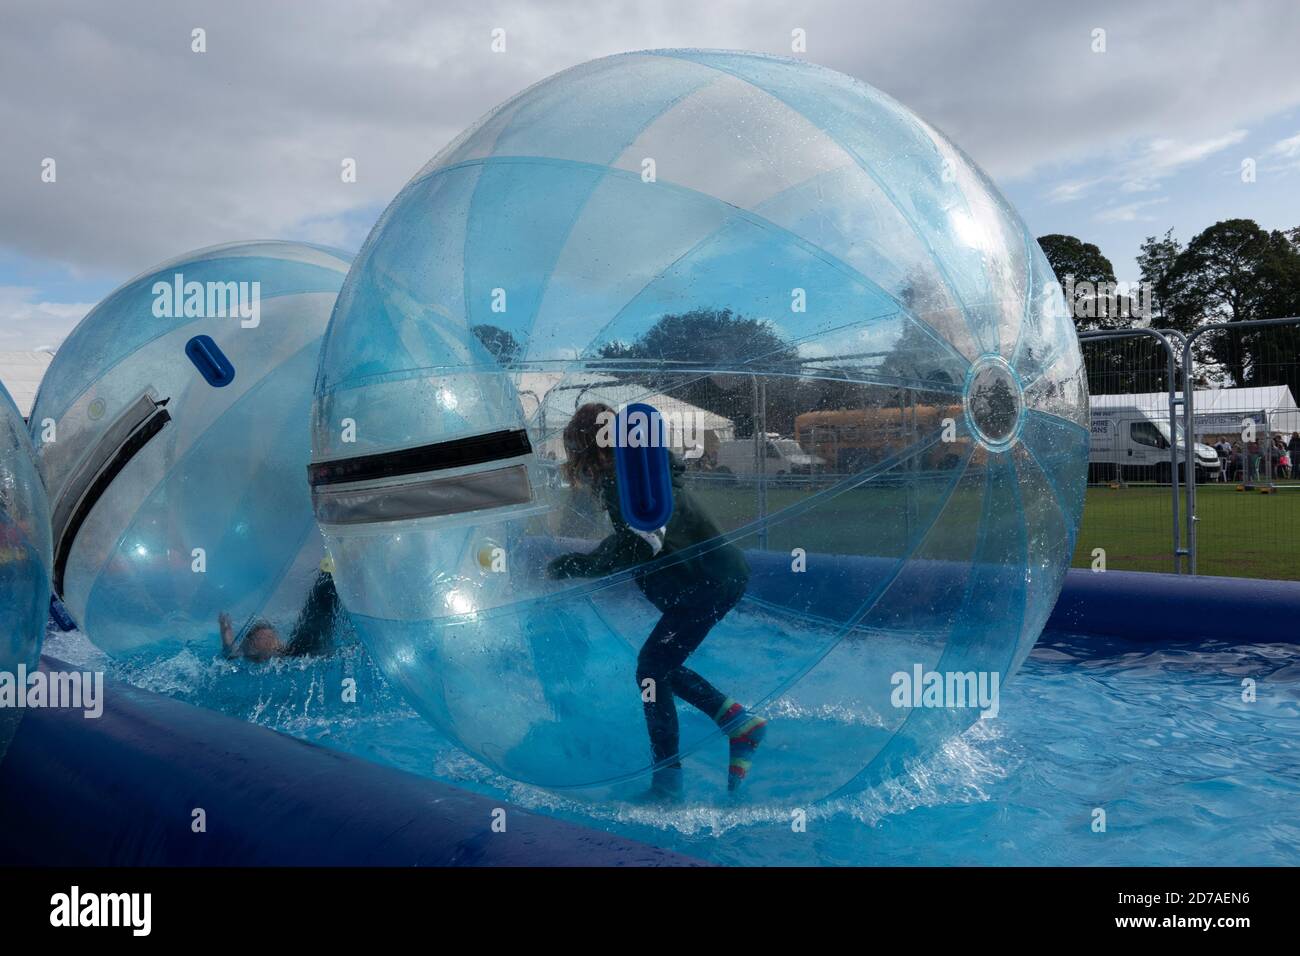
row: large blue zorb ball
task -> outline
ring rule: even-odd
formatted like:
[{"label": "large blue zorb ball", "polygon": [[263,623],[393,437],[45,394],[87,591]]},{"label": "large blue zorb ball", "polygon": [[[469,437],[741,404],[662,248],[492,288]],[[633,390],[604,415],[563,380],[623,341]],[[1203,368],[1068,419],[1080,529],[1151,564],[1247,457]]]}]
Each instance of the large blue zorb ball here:
[{"label": "large blue zorb ball", "polygon": [[343,253],[296,243],[267,241],[216,246],[170,260],[123,285],[92,310],[64,342],[44,377],[30,423],[51,502],[54,540],[54,585],[74,619],[98,646],[110,652],[161,651],[194,642],[218,649],[217,614],[228,611],[237,631],[263,618],[285,634],[301,610],[325,552],[312,515],[305,470],[310,458],[309,415],[320,341],[350,261]]},{"label": "large blue zorb ball", "polygon": [[[1052,273],[1034,239],[987,178],[943,135],[891,99],[854,79],[801,62],[743,53],[679,50],[620,55],[574,67],[513,97],[452,143],[408,184],[378,222],[350,272],[323,347],[313,426],[313,502],[335,560],[340,593],[371,653],[423,714],[468,752],[507,776],[592,799],[618,798],[644,787],[651,760],[636,674],[638,652],[660,616],[638,587],[637,577],[738,546],[752,569],[745,595],[688,660],[689,667],[772,723],[745,787],[754,800],[817,799],[869,786],[996,707],[996,692],[1029,652],[1053,605],[1070,558],[1081,508],[1089,436],[1080,352]],[[649,564],[587,579],[550,580],[545,567],[559,553],[590,550],[612,530],[606,507],[565,473],[562,431],[576,408],[595,401],[616,409],[641,401],[659,410],[679,468],[676,503],[717,526],[709,540],[672,539]],[[709,717],[678,702],[688,800],[725,792],[727,742]]]},{"label": "large blue zorb ball", "polygon": [[23,419],[6,389],[0,384],[0,681],[7,685],[0,688],[0,759],[4,756],[23,712],[14,705],[21,682],[19,668],[35,670],[48,615],[52,553],[47,497],[35,462],[35,456]]}]

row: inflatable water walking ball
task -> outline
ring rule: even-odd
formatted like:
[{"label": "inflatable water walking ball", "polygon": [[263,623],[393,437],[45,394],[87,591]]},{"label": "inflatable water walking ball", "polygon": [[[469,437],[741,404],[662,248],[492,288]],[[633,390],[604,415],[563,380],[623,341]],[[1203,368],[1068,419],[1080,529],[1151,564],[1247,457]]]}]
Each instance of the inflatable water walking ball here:
[{"label": "inflatable water walking ball", "polygon": [[23,711],[16,706],[18,690],[24,685],[23,673],[36,667],[48,615],[52,553],[49,511],[45,491],[35,463],[35,456],[22,416],[4,387],[0,384],[0,760],[4,756]]},{"label": "inflatable water walking ball", "polygon": [[320,341],[350,260],[341,252],[288,242],[251,242],[214,247],[173,259],[126,283],[93,309],[66,340],[46,373],[29,423],[52,506],[55,591],[90,639],[109,653],[158,652],[192,642],[219,649],[217,615],[228,611],[237,630],[263,618],[286,634],[301,610],[325,552],[312,515],[305,474],[310,455],[308,421]]},{"label": "inflatable water walking ball", "polygon": [[[642,700],[666,689],[637,679],[642,646],[676,594],[693,608],[726,603],[717,569],[730,566],[745,592],[689,657],[687,667],[770,724],[738,793],[756,801],[804,801],[853,792],[896,772],[978,718],[996,716],[1001,686],[1032,647],[1060,589],[1080,518],[1089,435],[1080,351],[1052,272],[1031,235],[988,179],[942,134],[891,99],[854,79],[801,62],[743,53],[669,50],[613,56],[572,68],[515,96],[462,135],[419,172],[384,213],[350,271],[322,350],[313,423],[313,504],[336,563],[339,591],[373,657],[423,714],[467,752],[506,776],[592,800],[623,799],[645,790],[653,768]],[[663,530],[645,531],[579,474],[563,431],[577,409],[594,403],[625,413],[640,402],[654,411],[671,457],[672,514]],[[726,797],[731,727],[678,700],[686,801]],[[556,556],[593,551],[616,519],[621,536],[592,561],[558,562],[596,575],[554,577]],[[669,631],[691,641],[711,622],[687,612]],[[652,497],[665,477],[634,455]]]}]

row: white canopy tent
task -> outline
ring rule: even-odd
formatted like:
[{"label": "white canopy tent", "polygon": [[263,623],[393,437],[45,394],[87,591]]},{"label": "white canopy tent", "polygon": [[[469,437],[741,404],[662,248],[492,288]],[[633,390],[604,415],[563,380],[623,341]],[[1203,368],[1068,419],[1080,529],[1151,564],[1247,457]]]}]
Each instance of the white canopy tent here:
[{"label": "white canopy tent", "polygon": [[[1224,434],[1239,433],[1246,418],[1273,432],[1289,433],[1300,430],[1300,408],[1287,385],[1199,390],[1193,392],[1193,428],[1196,438]],[[1095,410],[1135,408],[1162,417],[1168,416],[1169,398],[1166,392],[1091,396],[1091,408]]]},{"label": "white canopy tent", "polygon": [[677,397],[651,391],[644,386],[622,383],[613,378],[600,376],[585,380],[581,385],[565,384],[562,373],[521,373],[517,382],[524,412],[545,435],[544,444],[538,451],[544,455],[562,460],[565,456],[560,433],[579,405],[589,402],[600,402],[616,409],[634,402],[649,403],[663,416],[669,447],[680,453],[697,444],[714,449],[719,442],[734,440],[735,424],[726,417],[688,403]]},{"label": "white canopy tent", "polygon": [[29,416],[41,381],[53,357],[52,352],[40,350],[38,351],[0,351],[0,380],[14,401],[24,418]]}]

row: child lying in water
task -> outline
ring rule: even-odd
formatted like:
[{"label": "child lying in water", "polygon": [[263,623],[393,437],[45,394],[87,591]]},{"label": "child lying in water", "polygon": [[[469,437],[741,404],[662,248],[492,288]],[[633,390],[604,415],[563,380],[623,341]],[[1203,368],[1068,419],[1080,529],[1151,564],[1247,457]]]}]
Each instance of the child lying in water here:
[{"label": "child lying in water", "polygon": [[223,656],[227,658],[243,657],[255,663],[264,663],[279,657],[320,656],[333,651],[333,640],[340,607],[337,593],[330,575],[322,570],[317,576],[287,642],[282,641],[275,627],[264,620],[254,621],[241,641],[236,639],[230,615],[224,611],[219,614],[219,626],[221,635]]}]

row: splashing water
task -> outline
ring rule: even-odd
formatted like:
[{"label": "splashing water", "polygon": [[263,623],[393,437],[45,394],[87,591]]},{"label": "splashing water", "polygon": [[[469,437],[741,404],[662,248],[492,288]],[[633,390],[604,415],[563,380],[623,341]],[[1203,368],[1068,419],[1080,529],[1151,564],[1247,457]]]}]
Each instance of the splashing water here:
[{"label": "splashing water", "polygon": [[[597,806],[504,778],[455,748],[403,702],[358,645],[349,646],[330,658],[288,660],[258,667],[206,657],[192,649],[151,661],[111,661],[76,633],[47,637],[46,653],[81,666],[103,667],[113,677],[395,767],[508,800],[516,805],[663,845],[720,863],[772,865],[1226,865],[1300,864],[1300,821],[1286,812],[1300,792],[1300,647],[1284,644],[1152,648],[1082,637],[1044,636],[996,719],[981,721],[890,781],[849,796],[802,807],[783,803],[723,804],[709,798],[670,807],[626,803]],[[773,721],[813,720],[871,722],[872,715],[786,708]],[[336,690],[348,675],[357,680],[357,703],[342,704]],[[1256,680],[1257,701],[1242,701],[1242,679]],[[1107,811],[1107,832],[1092,832],[1094,809]],[[804,810],[804,829],[794,827],[794,811]]]}]

